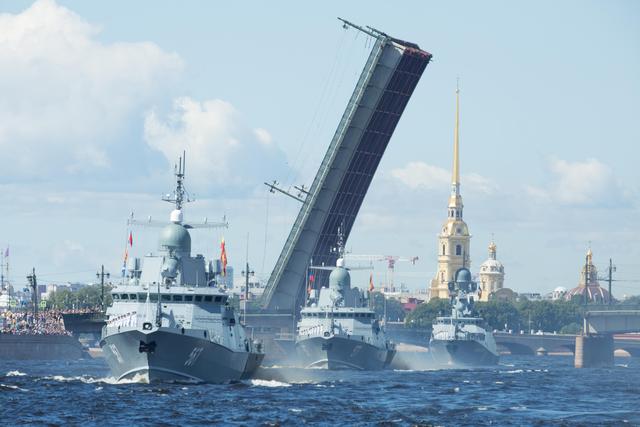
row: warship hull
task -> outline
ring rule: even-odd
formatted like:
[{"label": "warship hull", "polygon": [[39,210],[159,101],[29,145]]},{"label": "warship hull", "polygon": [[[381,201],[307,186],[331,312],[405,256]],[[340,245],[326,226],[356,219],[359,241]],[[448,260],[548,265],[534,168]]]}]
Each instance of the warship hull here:
[{"label": "warship hull", "polygon": [[222,383],[250,377],[262,361],[264,354],[260,353],[233,351],[208,339],[192,336],[171,328],[161,328],[151,331],[131,330],[107,336],[100,343],[105,358],[116,380],[142,378],[150,382],[163,381],[174,381]]},{"label": "warship hull", "polygon": [[335,370],[346,369],[369,370],[381,370],[390,364],[396,351],[382,348],[358,340],[335,336],[331,337],[314,337],[302,339],[296,343],[296,350],[301,364],[307,368],[321,368]]},{"label": "warship hull", "polygon": [[429,344],[430,352],[435,362],[440,365],[467,367],[496,365],[499,360],[499,356],[491,351],[480,342],[472,340],[436,340],[432,339]]}]

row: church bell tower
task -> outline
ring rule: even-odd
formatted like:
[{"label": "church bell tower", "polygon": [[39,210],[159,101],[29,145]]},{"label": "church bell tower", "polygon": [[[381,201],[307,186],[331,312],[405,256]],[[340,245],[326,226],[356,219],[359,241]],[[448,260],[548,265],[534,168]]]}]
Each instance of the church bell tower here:
[{"label": "church bell tower", "polygon": [[451,189],[448,206],[447,219],[444,223],[438,238],[438,269],[436,275],[431,282],[430,291],[430,298],[449,298],[448,283],[454,280],[456,271],[463,267],[470,268],[469,249],[471,237],[466,224],[463,219],[463,204],[460,189],[459,156],[459,88],[456,88],[456,116],[454,134],[453,167]]}]

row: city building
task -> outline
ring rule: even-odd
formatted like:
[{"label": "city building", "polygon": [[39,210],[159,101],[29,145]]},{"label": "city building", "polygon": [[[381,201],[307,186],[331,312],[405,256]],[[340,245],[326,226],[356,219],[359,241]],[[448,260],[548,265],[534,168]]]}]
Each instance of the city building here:
[{"label": "city building", "polygon": [[524,292],[522,293],[518,293],[517,296],[517,300],[520,301],[543,301],[544,297],[540,293],[532,292]]},{"label": "city building", "polygon": [[580,279],[578,286],[570,290],[566,293],[564,299],[571,300],[578,295],[583,302],[586,295],[589,303],[599,303],[604,304],[609,302],[610,298],[609,292],[600,286],[598,280],[598,274],[597,269],[593,263],[593,255],[591,250],[589,247],[586,257],[585,263],[581,270]]},{"label": "city building", "polygon": [[454,280],[454,276],[457,270],[463,267],[470,268],[469,256],[470,236],[467,225],[463,219],[463,204],[460,189],[459,158],[459,89],[456,89],[456,117],[454,135],[454,149],[451,193],[449,200],[447,218],[438,237],[438,266],[436,274],[432,280],[430,286],[429,298],[438,298],[449,299],[448,283]]},{"label": "city building", "polygon": [[557,286],[551,293],[547,294],[546,299],[553,301],[564,299],[567,292],[566,288],[561,286]]},{"label": "city building", "polygon": [[479,279],[481,292],[480,297],[480,301],[488,301],[491,294],[504,287],[504,267],[501,262],[497,260],[496,255],[497,247],[493,240],[488,247],[489,253],[489,258],[480,266]]}]

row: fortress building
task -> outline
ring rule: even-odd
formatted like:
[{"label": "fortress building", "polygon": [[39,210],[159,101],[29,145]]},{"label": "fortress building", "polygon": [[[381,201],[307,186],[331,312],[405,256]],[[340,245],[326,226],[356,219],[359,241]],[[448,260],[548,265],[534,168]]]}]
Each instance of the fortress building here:
[{"label": "fortress building", "polygon": [[504,266],[496,257],[497,245],[492,241],[488,247],[489,253],[489,258],[485,262],[481,264],[479,273],[481,293],[480,296],[480,301],[488,301],[491,294],[504,287]]},{"label": "fortress building", "polygon": [[448,283],[454,280],[455,272],[462,267],[470,268],[469,249],[471,237],[467,225],[463,219],[463,203],[460,191],[459,156],[459,89],[456,88],[456,117],[454,135],[454,153],[451,190],[451,194],[449,198],[447,218],[438,237],[438,267],[437,272],[430,285],[430,298],[449,298]]}]

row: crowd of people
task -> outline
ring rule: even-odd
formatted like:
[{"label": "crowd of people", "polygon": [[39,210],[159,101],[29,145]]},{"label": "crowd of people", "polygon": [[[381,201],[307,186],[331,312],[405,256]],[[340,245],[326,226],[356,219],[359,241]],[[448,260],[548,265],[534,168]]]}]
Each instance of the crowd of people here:
[{"label": "crowd of people", "polygon": [[62,315],[64,311],[56,310],[39,311],[35,317],[32,311],[8,311],[0,312],[0,321],[1,333],[5,334],[22,335],[71,335],[71,332],[65,330],[64,323]]}]

